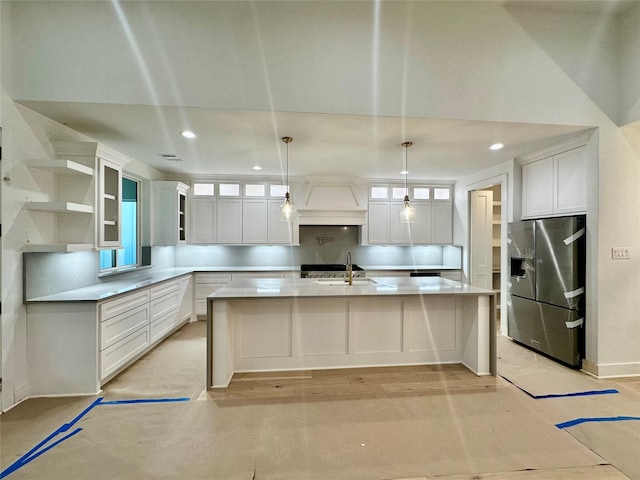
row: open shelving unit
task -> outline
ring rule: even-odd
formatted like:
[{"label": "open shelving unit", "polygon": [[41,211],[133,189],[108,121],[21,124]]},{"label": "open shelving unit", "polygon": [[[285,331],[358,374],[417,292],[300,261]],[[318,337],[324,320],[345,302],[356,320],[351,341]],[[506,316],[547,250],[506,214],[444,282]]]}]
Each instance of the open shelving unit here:
[{"label": "open shelving unit", "polygon": [[[70,158],[34,159],[24,161],[36,183],[47,186],[39,191],[37,195],[43,198],[25,203],[25,209],[33,213],[33,222],[35,230],[27,237],[24,249],[27,252],[65,252],[86,251],[94,249],[94,229],[93,216],[96,210],[95,203],[95,143],[91,145],[87,142],[53,142],[54,147],[58,156]],[[38,239],[34,242],[30,241],[31,236]]]},{"label": "open shelving unit", "polygon": [[492,288],[496,293],[497,297],[496,300],[497,314],[496,316],[499,321],[500,317],[501,271],[501,238],[502,230],[501,220],[502,214],[501,189],[499,185],[492,188],[493,192],[493,205],[492,228]]}]

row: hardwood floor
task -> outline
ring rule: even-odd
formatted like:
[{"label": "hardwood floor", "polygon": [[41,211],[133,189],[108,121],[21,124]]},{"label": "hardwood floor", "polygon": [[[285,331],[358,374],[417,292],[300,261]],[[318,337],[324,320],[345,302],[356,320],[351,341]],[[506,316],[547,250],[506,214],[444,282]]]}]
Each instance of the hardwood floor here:
[{"label": "hardwood floor", "polygon": [[357,398],[366,398],[444,394],[451,394],[457,392],[476,392],[493,390],[509,385],[502,378],[490,376],[478,377],[461,364],[450,365],[356,368],[325,370],[314,370],[279,372],[236,373],[227,389],[213,390],[206,395],[219,402],[234,400],[257,400],[264,401],[285,399],[303,401]]},{"label": "hardwood floor", "polygon": [[[631,379],[620,383],[622,394],[614,399],[594,398],[536,401],[500,377],[478,377],[461,365],[419,366],[236,374],[227,390],[204,391],[205,363],[204,322],[188,325],[104,387],[103,398],[111,403],[94,408],[76,424],[80,431],[12,472],[9,480],[103,479],[276,480],[531,480],[638,479],[632,423],[611,425],[606,434],[598,424],[575,427],[576,432],[558,429],[554,423],[587,414],[632,413],[640,393]],[[66,425],[97,398],[31,399],[0,417],[1,470],[18,460],[60,425]],[[118,402],[125,399],[152,400],[141,404]],[[171,402],[174,397],[186,397],[187,401]]]}]

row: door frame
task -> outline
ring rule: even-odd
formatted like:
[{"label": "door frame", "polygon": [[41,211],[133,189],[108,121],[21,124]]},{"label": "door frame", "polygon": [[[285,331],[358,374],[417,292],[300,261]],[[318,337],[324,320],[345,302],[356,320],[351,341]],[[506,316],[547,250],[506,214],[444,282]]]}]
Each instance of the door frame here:
[{"label": "door frame", "polygon": [[[472,212],[470,199],[472,191],[478,190],[482,190],[499,185],[501,190],[501,214],[500,267],[501,274],[500,281],[500,325],[499,332],[505,336],[507,333],[506,299],[507,285],[507,223],[511,209],[509,193],[508,176],[507,172],[471,184],[466,187],[467,201],[469,205],[467,219],[467,244],[470,251],[471,247],[471,218]],[[468,277],[472,279],[472,267],[471,256],[467,254],[467,270],[469,273]]]}]

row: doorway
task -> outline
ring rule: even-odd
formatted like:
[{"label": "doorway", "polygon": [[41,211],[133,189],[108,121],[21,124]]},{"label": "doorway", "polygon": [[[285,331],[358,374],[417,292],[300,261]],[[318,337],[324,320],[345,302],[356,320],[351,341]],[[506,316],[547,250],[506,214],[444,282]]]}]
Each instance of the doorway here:
[{"label": "doorway", "polygon": [[502,293],[504,281],[503,268],[503,245],[506,229],[506,209],[504,203],[504,182],[500,181],[469,190],[469,283],[475,286],[492,290],[496,292],[496,331],[506,335],[506,315],[501,314],[505,304]]}]

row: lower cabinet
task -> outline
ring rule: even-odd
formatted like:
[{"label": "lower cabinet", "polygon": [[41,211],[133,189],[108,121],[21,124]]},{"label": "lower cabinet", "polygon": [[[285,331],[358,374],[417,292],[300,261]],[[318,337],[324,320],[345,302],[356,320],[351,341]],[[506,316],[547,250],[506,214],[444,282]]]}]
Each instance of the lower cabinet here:
[{"label": "lower cabinet", "polygon": [[195,279],[195,316],[206,316],[207,310],[207,296],[231,282],[231,273],[197,273],[194,275]]},{"label": "lower cabinet", "polygon": [[29,359],[30,396],[96,394],[101,386],[145,353],[191,317],[193,304],[191,275],[186,275],[101,302],[71,302],[27,303],[27,347],[32,354]]}]

